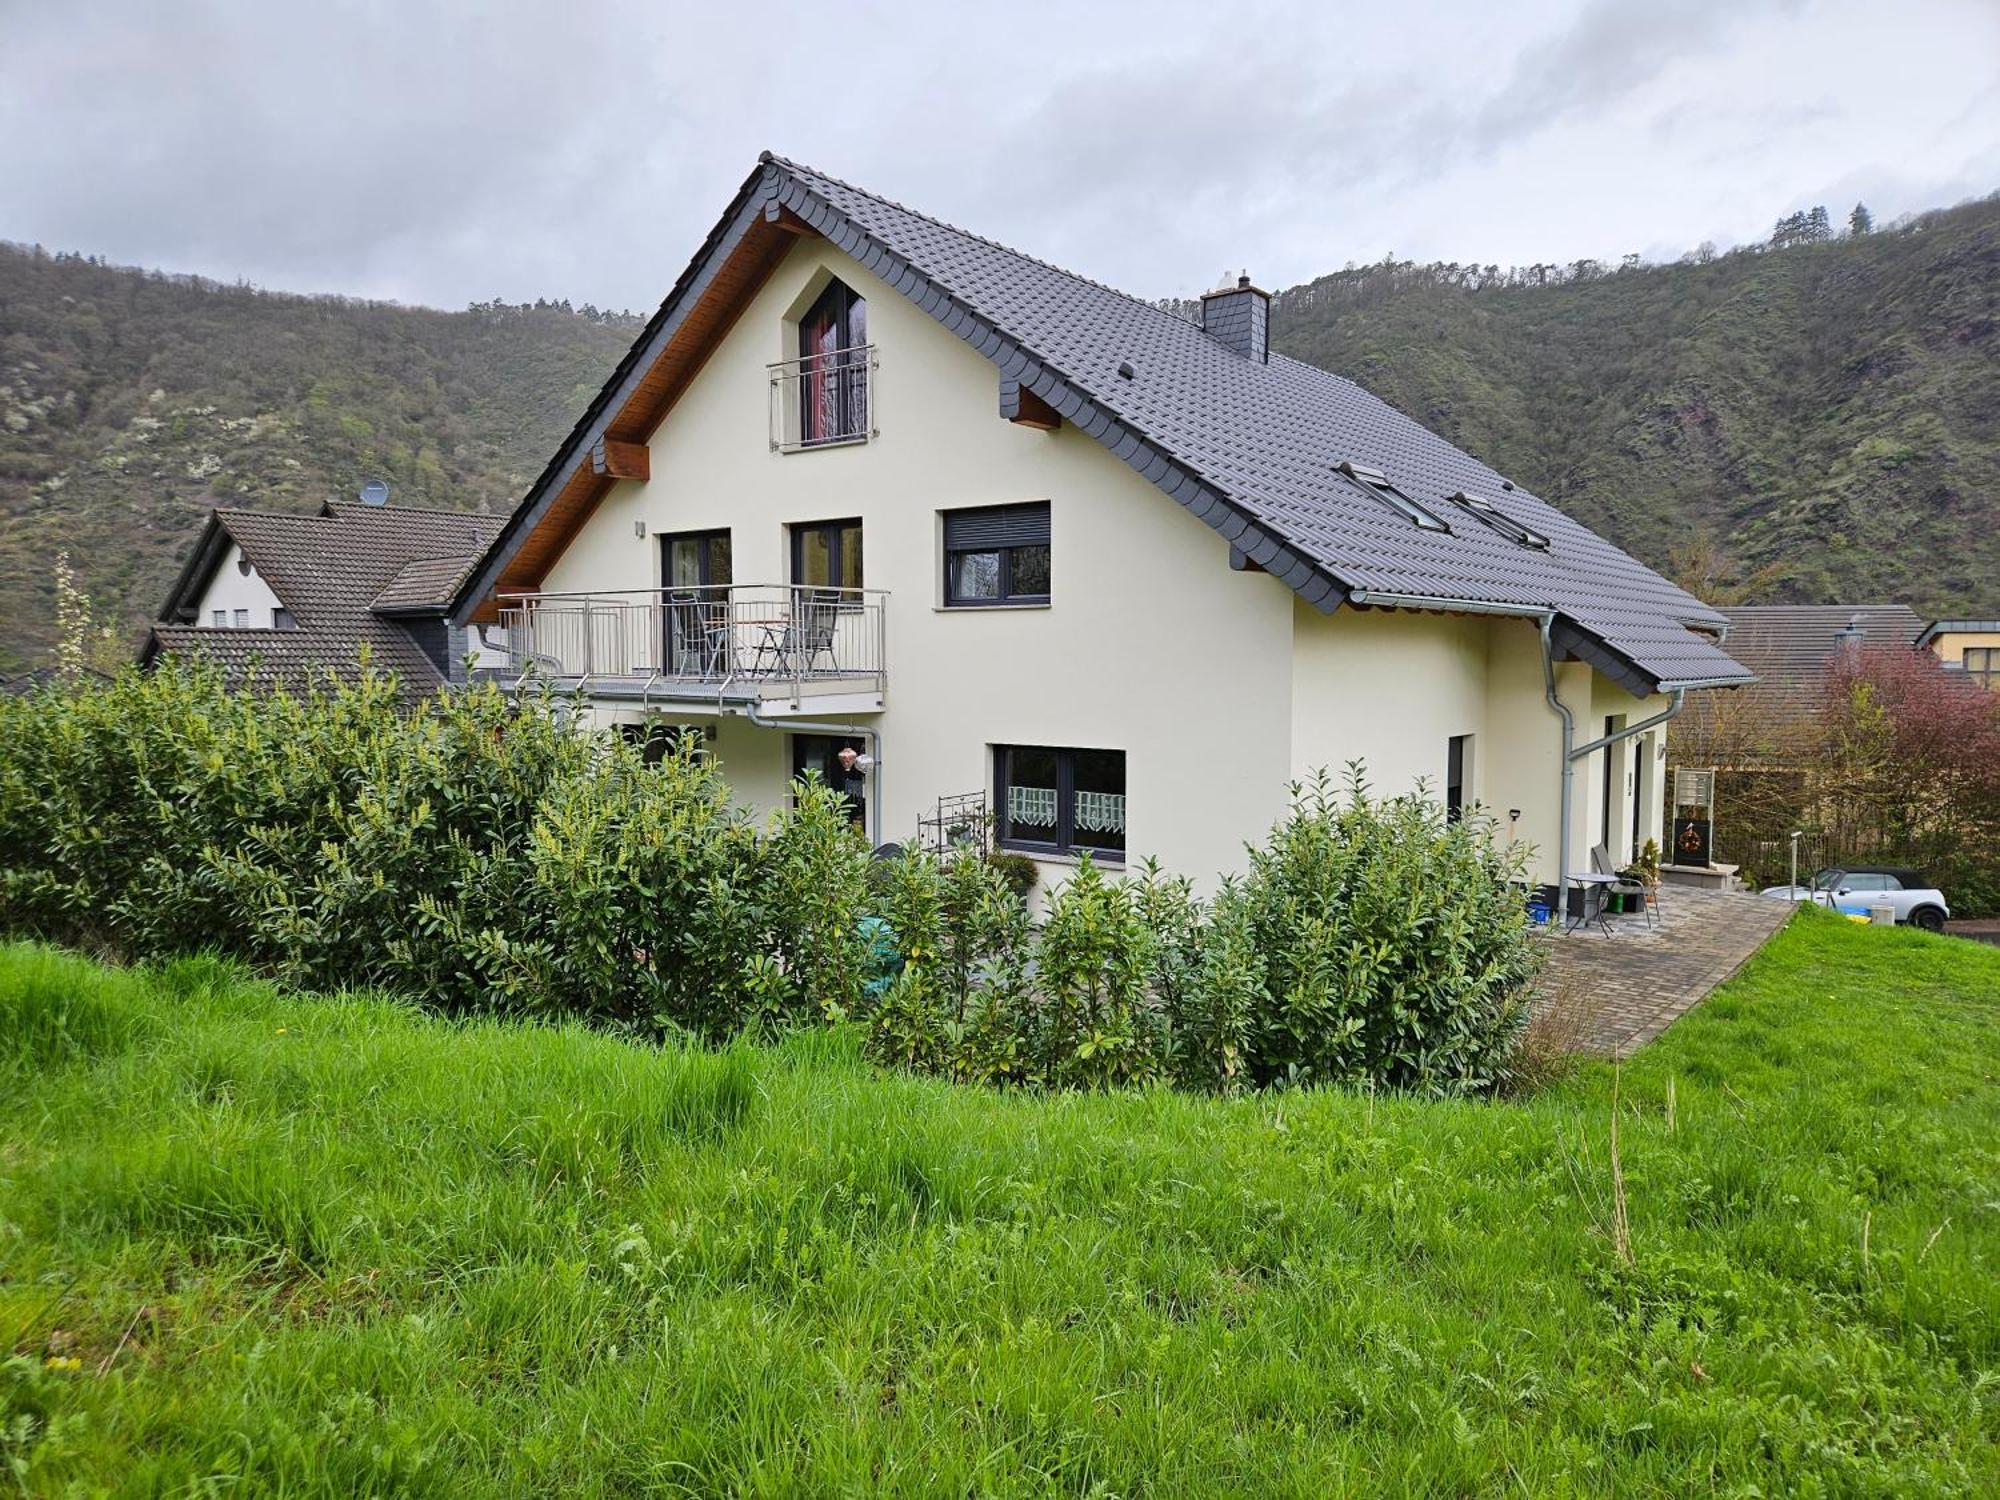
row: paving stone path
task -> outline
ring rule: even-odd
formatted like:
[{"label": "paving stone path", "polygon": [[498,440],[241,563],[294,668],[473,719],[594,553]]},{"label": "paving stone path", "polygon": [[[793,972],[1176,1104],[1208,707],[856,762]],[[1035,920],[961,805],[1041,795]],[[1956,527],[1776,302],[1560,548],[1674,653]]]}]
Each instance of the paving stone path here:
[{"label": "paving stone path", "polygon": [[1622,1059],[1656,1037],[1743,965],[1789,918],[1793,905],[1753,894],[1665,886],[1659,891],[1658,927],[1649,931],[1643,916],[1612,917],[1610,936],[1594,925],[1551,940],[1553,955],[1540,986],[1544,1006],[1566,989],[1583,1008],[1577,1050]]}]

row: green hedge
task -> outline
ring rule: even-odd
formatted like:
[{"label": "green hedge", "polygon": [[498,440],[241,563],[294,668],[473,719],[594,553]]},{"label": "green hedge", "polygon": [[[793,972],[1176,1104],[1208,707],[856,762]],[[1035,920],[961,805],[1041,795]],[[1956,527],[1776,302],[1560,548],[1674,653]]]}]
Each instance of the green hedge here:
[{"label": "green hedge", "polygon": [[1295,789],[1291,814],[1249,851],[1250,871],[1207,902],[1149,862],[1133,880],[1112,880],[1088,858],[1053,894],[1038,932],[980,861],[903,860],[884,904],[909,956],[872,1018],[871,1051],[879,1060],[979,1081],[1080,1087],[1159,1082],[1205,1091],[1334,1082],[1460,1095],[1500,1084],[1528,1021],[1529,989],[1540,959],[1520,895],[1520,852],[1503,851],[1484,820],[1448,821],[1437,804],[1421,796],[1372,799],[1356,766],[1338,790],[1322,775]]},{"label": "green hedge", "polygon": [[245,958],[288,982],[310,987],[379,986],[410,992],[445,1010],[569,1014],[656,1031],[683,1029],[710,1038],[850,1007],[858,993],[866,856],[834,792],[803,784],[793,805],[762,829],[734,808],[710,763],[689,753],[652,766],[612,736],[576,734],[548,704],[514,701],[489,685],[405,707],[390,676],[374,673],[295,695],[231,693],[215,673],[198,666],[127,674],[107,686],[6,700],[0,710],[0,922],[8,928],[137,956],[212,949]]},{"label": "green hedge", "polygon": [[[761,826],[732,805],[713,764],[690,747],[654,766],[613,736],[575,732],[553,704],[479,687],[405,707],[392,677],[368,672],[297,695],[232,693],[213,671],[192,665],[0,702],[0,927],[135,956],[219,950],[305,988],[372,986],[406,992],[448,1012],[573,1015],[654,1035],[678,1030],[710,1039],[859,1016],[880,1061],[991,1084],[1082,1088],[1160,1082],[1209,1092],[1332,1081],[1464,1094],[1499,1082],[1522,1031],[1536,952],[1514,884],[1520,873],[1483,823],[1450,822],[1425,798],[1370,799],[1356,771],[1341,792],[1319,778],[1211,902],[1153,866],[1118,880],[1087,860],[1051,894],[1038,929],[1010,872],[989,859],[918,854],[874,868],[839,796],[814,779]],[[881,956],[862,918],[881,915],[894,935],[891,982],[867,984]]]}]

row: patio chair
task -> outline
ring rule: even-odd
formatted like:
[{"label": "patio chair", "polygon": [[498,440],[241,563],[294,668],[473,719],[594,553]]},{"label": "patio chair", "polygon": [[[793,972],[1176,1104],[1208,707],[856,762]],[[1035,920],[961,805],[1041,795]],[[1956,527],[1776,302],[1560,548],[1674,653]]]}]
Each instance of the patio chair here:
[{"label": "patio chair", "polygon": [[705,597],[698,589],[677,589],[669,592],[668,615],[671,647],[668,670],[676,674],[686,673],[691,665],[696,675],[711,676],[719,671],[728,646],[727,605]]},{"label": "patio chair", "polygon": [[1597,874],[1615,877],[1614,881],[1606,887],[1606,893],[1626,898],[1637,897],[1650,931],[1656,924],[1653,900],[1648,886],[1626,872],[1615,869],[1606,844],[1597,844],[1591,851],[1592,869]]},{"label": "patio chair", "polygon": [[767,649],[775,653],[778,665],[799,676],[810,675],[823,655],[831,669],[839,670],[834,641],[843,594],[840,589],[813,589],[795,599],[790,619],[777,643],[761,643],[758,649],[758,666],[761,671]]}]

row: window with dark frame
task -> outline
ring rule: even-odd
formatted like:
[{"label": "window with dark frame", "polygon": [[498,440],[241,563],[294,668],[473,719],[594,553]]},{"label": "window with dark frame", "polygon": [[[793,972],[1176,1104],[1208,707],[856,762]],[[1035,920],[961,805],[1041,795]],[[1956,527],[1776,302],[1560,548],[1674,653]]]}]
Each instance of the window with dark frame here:
[{"label": "window with dark frame", "polygon": [[1050,504],[1043,502],[952,510],[943,513],[944,568],[944,600],[948,607],[1047,604],[1051,596]]},{"label": "window with dark frame", "polygon": [[799,442],[804,447],[851,441],[868,436],[868,374],[866,301],[838,280],[831,282],[799,323]]},{"label": "window with dark frame", "polygon": [[1123,862],[1126,850],[1126,772],[1124,751],[1015,746],[994,746],[996,842],[1003,847],[1030,853],[1069,855],[1087,852],[1102,861]]},{"label": "window with dark frame", "polygon": [[1442,518],[1410,498],[1394,485],[1382,471],[1348,461],[1344,461],[1334,467],[1360,489],[1381,499],[1421,529],[1450,534],[1452,529]]},{"label": "window with dark frame", "polygon": [[618,725],[618,732],[624,741],[639,750],[643,763],[655,767],[678,753],[683,744],[692,742],[694,753],[702,753],[706,747],[709,732],[701,726],[648,721]]},{"label": "window with dark frame", "polygon": [[282,606],[275,606],[272,610],[272,628],[278,630],[287,630],[295,628],[294,618],[289,610]]},{"label": "window with dark frame", "polygon": [[792,583],[799,586],[833,588],[859,592],[863,587],[863,534],[861,520],[851,518],[824,522],[796,523],[790,527],[792,562]]},{"label": "window with dark frame", "polygon": [[1445,810],[1448,822],[1457,822],[1462,818],[1469,799],[1468,795],[1471,777],[1470,752],[1472,735],[1459,735],[1448,738],[1447,765],[1445,784]]},{"label": "window with dark frame", "polygon": [[1986,647],[1967,647],[1962,651],[1961,665],[1966,674],[1985,688],[1992,689],[2000,686],[2000,648]]}]

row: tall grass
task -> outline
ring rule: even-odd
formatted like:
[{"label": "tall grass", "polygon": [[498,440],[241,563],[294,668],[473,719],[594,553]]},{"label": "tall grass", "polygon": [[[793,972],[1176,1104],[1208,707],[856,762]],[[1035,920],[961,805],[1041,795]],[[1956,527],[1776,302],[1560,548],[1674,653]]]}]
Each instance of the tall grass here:
[{"label": "tall grass", "polygon": [[33,946],[0,950],[0,1324],[15,1355],[0,1378],[0,1453],[30,1489],[313,1494],[944,1493],[1992,1493],[2000,1481],[1999,952],[1806,917],[1722,992],[1620,1073],[1623,1229],[1611,1220],[1611,1072],[1592,1064],[1534,1100],[1464,1102],[1312,1091],[1221,1100],[1150,1091],[1092,1095],[1004,1094],[871,1071],[847,1030],[724,1052],[638,1046],[575,1027],[442,1021],[369,996],[295,997],[207,959],[121,972]]}]

